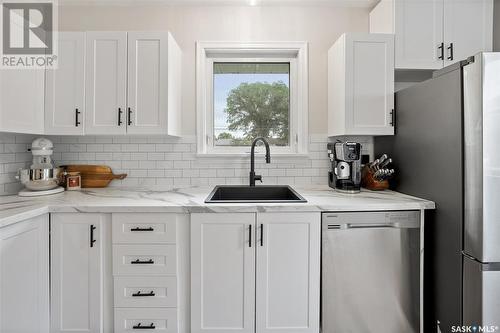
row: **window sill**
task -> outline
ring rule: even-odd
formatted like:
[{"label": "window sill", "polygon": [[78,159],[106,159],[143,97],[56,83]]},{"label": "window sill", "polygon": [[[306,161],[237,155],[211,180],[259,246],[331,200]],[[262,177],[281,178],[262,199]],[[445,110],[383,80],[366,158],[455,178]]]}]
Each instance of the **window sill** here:
[{"label": "window sill", "polygon": [[[195,157],[203,159],[218,158],[216,159],[223,158],[239,159],[244,160],[250,158],[250,153],[197,153]],[[271,150],[271,161],[274,159],[307,159],[311,156],[307,153],[273,153]],[[265,156],[265,154],[260,152],[255,154],[255,156],[260,158]]]}]

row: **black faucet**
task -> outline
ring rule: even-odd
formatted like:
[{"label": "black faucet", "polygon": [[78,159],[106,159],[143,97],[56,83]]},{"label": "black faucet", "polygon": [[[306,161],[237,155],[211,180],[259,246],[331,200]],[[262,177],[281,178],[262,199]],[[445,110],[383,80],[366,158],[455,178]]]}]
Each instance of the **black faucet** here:
[{"label": "black faucet", "polygon": [[262,176],[260,175],[255,175],[255,170],[254,172],[255,166],[254,167],[255,162],[255,146],[258,141],[262,141],[265,145],[266,151],[266,163],[269,164],[271,160],[270,157],[270,150],[268,142],[262,137],[257,137],[257,138],[253,140],[251,147],[251,165],[249,178],[250,182],[250,186],[255,186],[255,181],[258,180],[262,182]]}]

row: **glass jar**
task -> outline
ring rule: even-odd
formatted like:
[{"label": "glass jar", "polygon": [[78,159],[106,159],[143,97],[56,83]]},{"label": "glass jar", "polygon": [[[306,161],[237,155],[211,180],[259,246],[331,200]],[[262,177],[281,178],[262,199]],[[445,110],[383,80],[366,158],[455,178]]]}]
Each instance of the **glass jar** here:
[{"label": "glass jar", "polygon": [[66,175],[66,190],[70,191],[71,190],[81,190],[81,177],[80,172],[67,172]]}]

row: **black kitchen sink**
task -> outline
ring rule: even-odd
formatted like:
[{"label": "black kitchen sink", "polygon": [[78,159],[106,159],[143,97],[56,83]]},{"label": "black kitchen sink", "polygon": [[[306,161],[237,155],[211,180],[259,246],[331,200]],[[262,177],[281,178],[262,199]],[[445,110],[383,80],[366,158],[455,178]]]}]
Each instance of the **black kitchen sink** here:
[{"label": "black kitchen sink", "polygon": [[205,201],[205,203],[284,203],[288,202],[293,203],[303,203],[307,201],[294,190],[290,186],[272,185],[248,186],[238,185],[221,185],[215,187]]}]

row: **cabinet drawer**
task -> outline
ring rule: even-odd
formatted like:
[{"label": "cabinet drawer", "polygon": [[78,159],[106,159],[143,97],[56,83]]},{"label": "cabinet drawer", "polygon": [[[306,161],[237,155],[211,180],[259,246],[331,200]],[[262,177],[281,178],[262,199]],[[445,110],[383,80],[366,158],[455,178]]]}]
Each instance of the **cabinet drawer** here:
[{"label": "cabinet drawer", "polygon": [[113,275],[176,275],[176,245],[137,245],[113,245]]},{"label": "cabinet drawer", "polygon": [[[115,333],[128,332],[136,332],[149,331],[169,333],[177,333],[177,310],[170,308],[115,308],[114,331]],[[149,326],[149,329],[144,328]]]},{"label": "cabinet drawer", "polygon": [[176,222],[177,216],[174,214],[150,213],[114,213],[112,216],[112,231],[113,243],[176,243]]},{"label": "cabinet drawer", "polygon": [[128,277],[116,277],[114,281],[114,303],[115,307],[176,307],[177,302],[176,277],[164,276],[144,276]]}]

